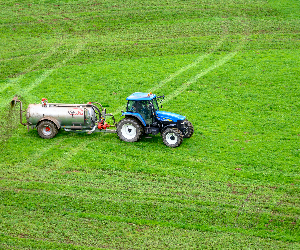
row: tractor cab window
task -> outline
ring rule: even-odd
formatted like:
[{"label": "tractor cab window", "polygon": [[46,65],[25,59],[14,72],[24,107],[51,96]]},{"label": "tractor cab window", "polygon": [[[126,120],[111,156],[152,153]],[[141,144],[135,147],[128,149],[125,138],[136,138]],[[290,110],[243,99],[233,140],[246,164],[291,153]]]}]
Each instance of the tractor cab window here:
[{"label": "tractor cab window", "polygon": [[153,111],[152,110],[152,106],[150,102],[151,101],[146,100],[144,101],[139,101],[139,112],[144,119],[147,125],[148,124],[152,124],[152,120],[153,114],[152,116]]},{"label": "tractor cab window", "polygon": [[148,115],[150,112],[151,114],[151,106],[149,101],[140,101],[139,104],[140,104],[139,107],[139,112],[143,114]]},{"label": "tractor cab window", "polygon": [[127,108],[127,112],[131,112],[136,113],[137,111],[137,102],[135,101],[130,101],[132,100],[128,101]]}]

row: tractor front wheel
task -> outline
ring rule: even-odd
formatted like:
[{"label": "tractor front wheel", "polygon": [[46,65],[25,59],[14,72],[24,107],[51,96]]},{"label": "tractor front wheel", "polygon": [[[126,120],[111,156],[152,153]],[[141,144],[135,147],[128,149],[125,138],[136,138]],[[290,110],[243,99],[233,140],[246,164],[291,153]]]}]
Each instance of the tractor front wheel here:
[{"label": "tractor front wheel", "polygon": [[166,146],[172,147],[176,147],[180,146],[183,140],[183,136],[181,132],[181,131],[176,128],[168,128],[164,130],[162,134],[163,141]]},{"label": "tractor front wheel", "polygon": [[43,120],[45,121],[42,121],[38,124],[37,129],[39,136],[44,139],[50,139],[54,137],[55,137],[58,132],[58,130],[56,126],[53,122],[47,120]]},{"label": "tractor front wheel", "polygon": [[127,142],[135,142],[139,140],[142,136],[144,131],[143,132],[143,128],[141,125],[136,119],[132,118],[125,118],[119,122],[117,126],[117,133],[120,139]]}]

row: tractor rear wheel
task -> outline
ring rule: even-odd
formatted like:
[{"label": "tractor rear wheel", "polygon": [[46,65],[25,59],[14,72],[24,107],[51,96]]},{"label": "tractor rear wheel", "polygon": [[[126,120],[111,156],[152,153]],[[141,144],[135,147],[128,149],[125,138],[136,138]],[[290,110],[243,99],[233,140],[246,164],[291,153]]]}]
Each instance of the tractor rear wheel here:
[{"label": "tractor rear wheel", "polygon": [[183,136],[181,132],[181,131],[176,128],[168,128],[164,130],[162,134],[163,141],[166,146],[172,147],[176,147],[180,146],[183,140]]},{"label": "tractor rear wheel", "polygon": [[120,139],[127,142],[135,142],[139,140],[142,136],[144,132],[142,125],[136,119],[132,118],[125,118],[119,122],[117,126],[117,133]]},{"label": "tractor rear wheel", "polygon": [[187,120],[185,120],[187,123],[187,127],[184,133],[183,132],[183,137],[185,138],[189,138],[193,135],[194,131],[194,128],[191,122]]},{"label": "tractor rear wheel", "polygon": [[44,139],[50,139],[54,137],[55,137],[58,132],[58,130],[56,126],[53,122],[47,120],[43,120],[45,121],[42,121],[38,124],[37,129],[39,136]]}]

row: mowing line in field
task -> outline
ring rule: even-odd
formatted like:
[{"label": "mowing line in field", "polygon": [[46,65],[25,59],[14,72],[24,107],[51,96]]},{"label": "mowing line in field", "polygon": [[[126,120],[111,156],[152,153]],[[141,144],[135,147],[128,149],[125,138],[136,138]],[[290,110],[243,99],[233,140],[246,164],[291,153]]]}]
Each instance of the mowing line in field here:
[{"label": "mowing line in field", "polygon": [[171,94],[167,94],[169,95],[164,99],[164,102],[167,102],[171,100],[175,97],[179,95],[181,93],[189,86],[197,81],[197,80],[205,75],[211,71],[223,65],[237,54],[237,51],[233,52],[232,52],[225,56],[213,65],[207,69],[198,74],[183,84],[178,88]]},{"label": "mowing line in field", "polygon": [[[44,154],[45,153],[50,150],[57,145],[64,145],[64,140],[65,142],[66,138],[61,138],[53,140],[47,144],[47,146],[39,148],[39,150],[32,154],[27,158],[23,161],[20,161],[14,165],[14,168],[18,168],[28,166],[32,166],[35,161],[40,159]],[[41,140],[43,140],[42,138]],[[37,130],[36,131],[37,133]]]},{"label": "mowing line in field", "polygon": [[[225,40],[227,38],[224,36],[217,42],[215,46],[214,46],[206,53],[200,56],[192,63],[183,67],[166,78],[153,87],[149,90],[146,92],[154,92],[158,89],[165,85],[167,83],[171,81],[178,76],[184,72],[196,66],[202,61],[206,58],[210,56],[213,52],[219,48]],[[121,111],[124,107],[124,105],[120,106],[119,106],[113,114],[115,115],[121,112]]]},{"label": "mowing line in field", "polygon": [[63,153],[66,155],[62,156],[56,157],[55,161],[52,162],[55,163],[62,161],[65,162],[69,161],[80,151],[86,149],[86,148],[89,144],[99,140],[99,137],[95,137],[93,138],[82,138],[82,142],[77,143],[76,147],[73,147],[68,150],[64,149],[65,152]]},{"label": "mowing line in field", "polygon": [[74,57],[84,48],[86,43],[78,43],[75,49],[71,51],[71,52],[67,58],[66,58],[61,62],[56,63],[52,69],[47,70],[31,84],[27,87],[25,91],[23,91],[23,96],[25,95],[37,86],[47,78],[52,72],[58,68],[62,67],[65,63]]},{"label": "mowing line in field", "polygon": [[[92,138],[88,138],[84,139],[75,146],[77,147],[70,147],[70,149],[64,147],[64,145],[69,146],[71,146],[65,141],[71,138],[70,136],[67,136],[63,138],[62,137],[51,140],[52,141],[46,144],[48,145],[40,148],[40,149],[29,156],[26,159],[22,160],[10,167],[10,173],[17,173],[21,171],[28,166],[31,166],[31,168],[39,169],[39,173],[43,175],[47,173],[47,170],[43,170],[38,167],[38,166],[33,167],[33,166],[37,160],[38,161],[44,157],[45,157],[45,155],[55,147],[61,145],[63,146],[63,148],[58,150],[63,150],[64,152],[65,153],[61,156],[56,156],[55,160],[50,162],[52,163],[50,164],[54,164],[61,161],[64,162],[71,160],[78,152],[79,151],[85,149],[89,144],[98,140],[100,139],[98,137]],[[0,168],[0,175],[6,173],[6,168]],[[38,171],[34,171],[35,174]]]},{"label": "mowing line in field", "polygon": [[181,93],[189,86],[197,81],[197,80],[205,75],[211,71],[223,65],[234,57],[243,47],[246,41],[247,36],[246,36],[241,39],[241,42],[237,47],[235,51],[231,52],[222,58],[210,67],[206,69],[200,73],[195,76],[191,78],[186,82],[184,83],[171,94],[167,94],[169,95],[164,99],[164,102],[167,102],[171,100],[175,97],[179,95]]},{"label": "mowing line in field", "polygon": [[0,92],[4,91],[8,87],[17,83],[23,79],[25,75],[26,74],[28,73],[43,61],[49,57],[54,54],[61,45],[61,43],[57,44],[59,45],[53,47],[49,50],[37,61],[29,67],[22,72],[18,77],[14,78],[8,79],[7,83],[0,87]]},{"label": "mowing line in field", "polygon": [[222,38],[222,39],[218,41],[216,45],[211,48],[209,52],[197,58],[194,62],[190,64],[185,66],[169,76],[162,81],[157,85],[153,87],[148,91],[146,92],[154,92],[158,89],[165,85],[167,83],[173,80],[173,79],[181,74],[186,71],[196,66],[202,61],[206,58],[208,57],[216,50],[221,46],[225,39],[225,37]]},{"label": "mowing line in field", "polygon": [[[39,77],[32,83],[22,90],[18,89],[17,93],[18,92],[21,92],[21,96],[24,97],[35,99],[36,97],[31,96],[29,93],[31,91],[45,80],[52,72],[58,68],[62,67],[65,63],[74,57],[85,47],[86,43],[87,42],[82,42],[77,44],[74,50],[72,50],[70,54],[61,62],[56,63],[53,68],[47,70]],[[0,108],[1,108],[6,105],[8,105],[9,102],[12,97],[8,97],[0,103]]]}]

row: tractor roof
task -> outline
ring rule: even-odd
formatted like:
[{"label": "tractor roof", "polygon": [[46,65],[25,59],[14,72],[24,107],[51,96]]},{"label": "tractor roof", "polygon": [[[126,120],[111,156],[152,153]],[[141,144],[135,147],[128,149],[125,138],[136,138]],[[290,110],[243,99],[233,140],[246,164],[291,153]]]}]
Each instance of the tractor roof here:
[{"label": "tractor roof", "polygon": [[152,92],[148,93],[136,92],[130,95],[130,96],[125,99],[128,100],[133,100],[137,101],[142,100],[151,100],[156,97],[156,95],[151,93]]}]

